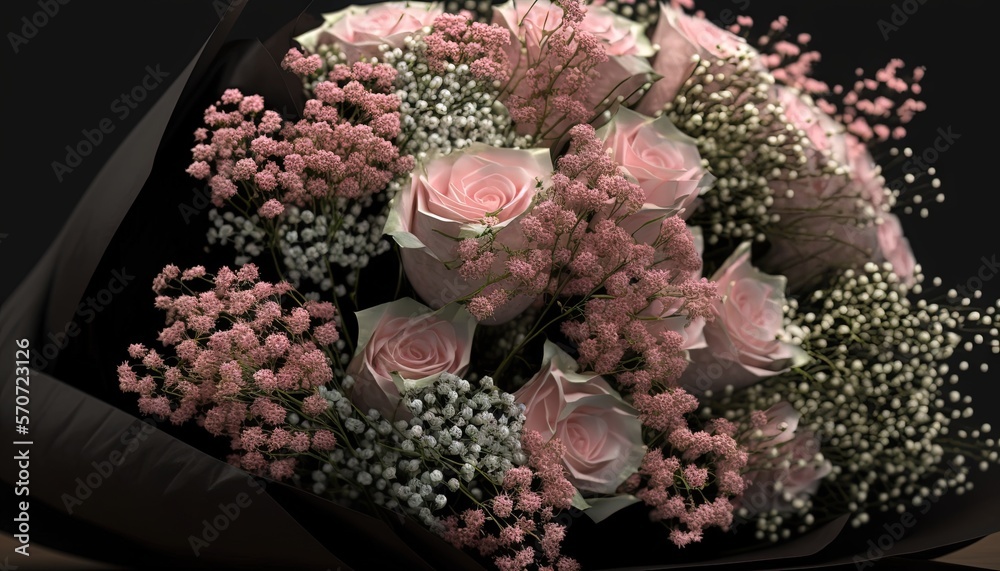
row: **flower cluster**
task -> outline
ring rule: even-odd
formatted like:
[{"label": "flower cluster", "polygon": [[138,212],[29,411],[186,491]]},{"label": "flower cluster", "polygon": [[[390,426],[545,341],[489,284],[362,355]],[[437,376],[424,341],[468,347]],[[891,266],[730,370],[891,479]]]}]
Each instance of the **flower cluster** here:
[{"label": "flower cluster", "polygon": [[[277,112],[264,111],[264,100],[259,96],[244,97],[238,90],[228,90],[220,101],[206,110],[205,123],[213,132],[199,132],[199,143],[192,152],[196,160],[187,170],[198,179],[211,179],[213,203],[218,207],[238,193],[238,182],[252,188],[247,199],[259,201],[258,212],[263,218],[274,218],[288,205],[304,206],[318,200],[339,198],[358,199],[381,191],[394,176],[407,172],[412,168],[412,159],[400,155],[392,142],[400,133],[399,100],[390,93],[396,74],[391,67],[357,62],[351,66],[336,64],[314,88],[315,98],[306,102],[302,120],[283,124]],[[282,66],[310,75],[320,70],[320,60],[312,61],[293,48],[284,58]],[[232,105],[236,110],[226,112],[219,108]]]},{"label": "flower cluster", "polygon": [[[121,389],[139,395],[138,411],[180,422],[191,420],[231,443],[233,464],[292,483],[351,507],[396,511],[502,570],[578,570],[564,516],[586,513],[596,524],[629,505],[655,523],[653,549],[682,548],[751,521],[756,540],[776,542],[848,513],[857,527],[883,512],[972,487],[970,464],[985,469],[999,458],[987,424],[970,430],[971,398],[946,387],[960,380],[950,360],[983,344],[1000,354],[997,311],[951,293],[933,303],[897,213],[928,213],[918,178],[942,199],[932,167],[886,182],[900,165],[878,164],[879,144],[899,140],[918,111],[923,71],[895,61],[851,86],[829,86],[811,75],[818,56],[807,33],[792,38],[782,17],[758,35],[747,16],[719,27],[685,0],[510,0],[500,5],[460,0],[443,4],[412,1],[349,7],[328,15],[283,58],[282,67],[301,81],[306,101],[300,117],[287,121],[260,98],[230,88],[205,113],[188,172],[213,190],[208,242],[234,246],[239,270],[166,267],[153,284],[168,323],[158,337],[173,356],[134,343],[118,372]],[[285,283],[262,283],[251,260],[269,259]],[[393,246],[399,254],[379,259],[380,276],[362,269]],[[889,156],[912,156],[911,148],[892,148]]]},{"label": "flower cluster", "polygon": [[[692,275],[700,269],[700,260],[689,231],[677,216],[651,221],[661,227],[652,243],[640,243],[627,229],[629,219],[646,203],[643,188],[630,181],[607,153],[591,126],[579,126],[572,128],[570,149],[560,158],[551,183],[519,225],[530,248],[515,250],[501,247],[506,229],[495,231],[489,227],[480,237],[466,239],[458,249],[464,265],[484,269],[493,290],[485,289],[469,300],[469,310],[484,319],[517,295],[542,295],[579,300],[565,306],[562,332],[577,345],[581,363],[601,373],[615,373],[628,352],[641,355],[646,371],[664,385],[673,381],[684,371],[680,333],[646,326],[668,315],[683,315],[689,318],[710,317],[716,286]],[[673,307],[655,320],[642,315],[654,301]],[[502,275],[489,274],[494,266],[482,262],[505,258]],[[600,290],[607,295],[594,296]]]},{"label": "flower cluster", "polygon": [[[446,372],[430,385],[403,391],[402,401],[411,415],[410,419],[392,421],[375,411],[361,412],[347,396],[357,382],[348,376],[343,390],[329,389],[320,391],[337,415],[352,441],[353,450],[338,449],[331,452],[320,468],[312,472],[313,492],[356,499],[367,495],[377,505],[414,516],[433,529],[440,529],[439,512],[452,503],[483,499],[483,488],[499,485],[509,471],[525,462],[525,455],[521,448],[521,437],[524,418],[512,395],[501,392],[487,376],[475,384]],[[331,485],[333,477],[355,485],[342,488]]]},{"label": "flower cluster", "polygon": [[[954,488],[959,494],[969,487],[967,461],[996,462],[997,454],[978,440],[989,428],[968,432],[951,428],[952,421],[972,417],[971,399],[954,390],[945,393],[946,385],[959,379],[946,363],[963,343],[968,350],[987,339],[975,330],[981,328],[997,337],[997,328],[989,328],[996,313],[992,306],[984,313],[967,308],[968,299],[953,307],[908,297],[922,290],[919,284],[912,290],[889,269],[870,262],[861,271],[848,270],[828,289],[818,290],[790,313],[795,339],[814,359],[806,366],[758,383],[741,392],[725,391],[713,409],[724,410],[727,417],[738,418],[772,407],[779,399],[786,400],[798,415],[797,426],[820,439],[820,451],[832,464],[829,483],[847,498],[855,526],[867,521],[873,508],[905,510],[907,506]],[[992,340],[995,349],[1000,341]]]},{"label": "flower cluster", "polygon": [[388,244],[375,238],[384,220],[369,208],[394,178],[413,169],[412,157],[402,155],[393,142],[400,134],[399,100],[391,92],[397,75],[392,67],[358,62],[352,65],[336,64],[325,68],[323,60],[291,50],[282,62],[285,68],[313,81],[312,96],[306,103],[303,117],[296,122],[284,121],[275,111],[265,110],[263,98],[228,89],[221,100],[206,110],[205,123],[212,130],[198,129],[189,174],[210,181],[213,203],[220,208],[226,203],[242,215],[239,225],[221,224],[209,237],[210,244],[236,231],[235,245],[240,256],[259,254],[263,238],[278,244],[293,284],[304,277],[329,289],[334,281],[329,266],[358,268],[366,266],[370,258],[387,250]]},{"label": "flower cluster", "polygon": [[[807,47],[812,39],[810,34],[791,35],[788,29],[788,18],[780,17],[769,25],[766,33],[755,41],[761,52],[761,60],[778,82],[818,97],[817,103],[850,133],[865,142],[880,142],[903,139],[906,135],[906,126],[918,112],[926,110],[926,104],[918,98],[922,91],[920,83],[924,77],[925,69],[919,66],[905,75],[905,63],[896,57],[868,78],[862,68],[856,70],[857,80],[848,88],[835,85],[832,89],[826,83],[811,77],[813,64],[820,60],[820,53]],[[738,24],[735,29],[739,30],[744,27]]]},{"label": "flower cluster", "polygon": [[[565,510],[571,506],[575,490],[565,477],[561,459],[564,448],[558,439],[545,441],[537,432],[529,431],[524,434],[523,447],[529,459],[527,464],[508,471],[503,479],[500,491],[487,503],[444,520],[443,537],[458,547],[476,548],[483,556],[492,555],[497,568],[503,571],[525,570],[535,565],[561,571],[577,571],[582,568],[575,560],[560,553],[567,527],[552,520],[556,510]],[[531,545],[532,541],[537,542],[538,548]]]},{"label": "flower cluster", "polygon": [[704,204],[690,220],[703,228],[709,245],[747,239],[764,241],[766,229],[780,220],[780,216],[769,209],[775,199],[775,182],[796,180],[809,169],[801,135],[784,118],[772,95],[773,78],[755,66],[752,52],[740,49],[730,55],[712,56],[698,61],[689,78],[681,84],[676,96],[662,104],[662,112],[685,133],[695,139],[709,170],[716,178],[714,187],[703,195]]},{"label": "flower cluster", "polygon": [[[650,520],[663,522],[671,529],[670,540],[678,547],[701,541],[704,530],[714,526],[728,531],[733,519],[733,498],[744,492],[746,483],[741,474],[748,461],[748,453],[734,440],[735,426],[721,418],[710,422],[706,430],[691,431],[687,417],[698,409],[698,400],[682,389],[674,388],[655,394],[636,392],[634,402],[643,424],[665,438],[665,444],[646,453],[638,470],[624,485],[623,490],[632,493],[651,508]],[[714,487],[714,492],[705,492]]]},{"label": "flower cluster", "polygon": [[442,15],[435,22],[434,32],[426,36],[407,37],[403,47],[385,51],[381,59],[397,70],[396,86],[401,98],[400,110],[402,121],[399,143],[401,150],[422,162],[433,156],[444,155],[478,142],[500,147],[526,147],[527,141],[516,136],[510,116],[498,99],[501,84],[506,81],[510,71],[505,54],[500,48],[505,38],[509,44],[509,37],[505,30],[479,23],[471,23],[459,16]]},{"label": "flower cluster", "polygon": [[510,0],[494,9],[493,22],[506,27],[516,40],[508,49],[509,60],[514,67],[512,78],[504,89],[504,102],[518,126],[518,132],[546,145],[558,143],[574,124],[589,123],[606,113],[608,118],[620,103],[635,103],[644,93],[653,77],[644,57],[653,53],[642,28],[598,6],[585,6],[580,0],[538,1]]},{"label": "flower cluster", "polygon": [[510,78],[511,69],[504,49],[511,43],[509,31],[495,25],[488,25],[478,22],[472,22],[465,15],[445,14],[436,19],[433,26],[433,31],[424,38],[426,46],[429,69],[437,74],[445,70],[448,64],[456,65],[467,64],[476,81],[493,83],[495,87]]},{"label": "flower cluster", "polygon": [[[175,266],[166,266],[154,281],[157,307],[166,312],[167,326],[159,333],[159,341],[176,354],[165,359],[158,351],[137,343],[129,346],[129,355],[149,372],[140,377],[127,362],[117,368],[121,390],[140,394],[139,411],[180,424],[194,419],[212,435],[228,437],[236,454],[233,461],[249,471],[266,473],[279,480],[293,475],[297,456],[310,451],[327,453],[338,441],[330,430],[288,427],[286,420],[291,413],[309,418],[323,414],[327,406],[318,389],[331,381],[334,375],[325,349],[336,343],[340,335],[333,322],[335,310],[328,302],[307,302],[298,297],[287,283],[273,284],[259,280],[257,267],[248,263],[235,272],[223,266],[213,277],[199,266],[182,271]],[[289,301],[295,302],[290,310],[282,306]]]}]

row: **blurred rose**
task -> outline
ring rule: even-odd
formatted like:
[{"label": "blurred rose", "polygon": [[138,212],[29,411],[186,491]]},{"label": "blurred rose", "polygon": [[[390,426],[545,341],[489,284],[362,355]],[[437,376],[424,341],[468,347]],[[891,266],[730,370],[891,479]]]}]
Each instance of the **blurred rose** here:
[{"label": "blurred rose", "polygon": [[752,384],[760,379],[778,374],[805,363],[809,358],[801,348],[781,340],[784,334],[785,277],[764,274],[750,264],[750,242],[743,242],[711,278],[718,284],[722,299],[717,303],[717,318],[704,326],[707,348],[690,351],[692,362],[682,377],[682,384],[692,392],[701,393],[707,390],[718,391],[729,384],[738,389]]},{"label": "blurred rose", "polygon": [[417,388],[434,382],[444,372],[462,376],[467,371],[476,321],[462,306],[450,305],[436,312],[409,298],[405,298],[356,313],[359,325],[358,347],[347,371],[356,381],[350,392],[351,399],[364,413],[373,408],[389,419],[410,417],[410,412],[400,405],[401,383],[413,384]]},{"label": "blurred rose", "polygon": [[[815,172],[791,181],[778,181],[774,186],[776,191],[771,211],[779,216],[779,222],[767,233],[771,248],[759,261],[760,266],[768,271],[785,275],[793,292],[821,286],[830,273],[849,268],[858,268],[867,262],[881,259],[877,220],[888,206],[883,177],[864,144],[828,115],[818,108],[809,97],[791,88],[775,87],[775,95],[789,123],[806,135],[808,164]],[[820,168],[836,169],[837,174],[820,174]]]},{"label": "blurred rose", "polygon": [[908,240],[904,236],[902,227],[898,217],[892,214],[883,214],[882,223],[878,225],[877,232],[879,247],[884,260],[892,264],[893,271],[899,277],[901,282],[912,286],[915,282],[915,271],[916,261]]},{"label": "blurred rose", "polygon": [[652,59],[652,69],[662,77],[656,81],[636,109],[647,115],[654,115],[676,96],[682,84],[690,77],[696,66],[694,55],[703,58],[727,58],[744,52],[754,53],[742,38],[718,27],[706,19],[687,15],[667,2],[661,2],[657,27],[652,37],[652,43],[660,49]]},{"label": "blurred rose", "polygon": [[314,52],[319,45],[338,44],[350,62],[362,58],[383,57],[378,45],[386,44],[394,48],[403,47],[405,37],[433,23],[434,19],[444,12],[440,4],[427,2],[387,2],[363,6],[350,6],[342,10],[324,15],[325,22],[319,27],[295,38],[300,44]]},{"label": "blurred rose", "polygon": [[[759,260],[760,267],[766,271],[786,275],[790,292],[800,292],[822,287],[833,273],[848,268],[860,268],[865,263],[879,257],[876,226],[873,220],[859,225],[850,224],[836,212],[816,210],[812,213],[800,214],[797,224],[774,229],[768,236],[770,248]],[[814,179],[815,184],[831,184]]]},{"label": "blurred rose", "polygon": [[847,134],[845,138],[845,163],[850,171],[850,178],[858,193],[871,207],[873,211],[880,211],[886,208],[888,200],[886,183],[879,167],[863,142],[853,135]]},{"label": "blurred rose", "polygon": [[[405,273],[412,286],[425,302],[436,308],[474,292],[484,284],[483,279],[471,283],[458,274],[458,238],[476,237],[485,230],[484,219],[488,216],[495,217],[496,243],[512,248],[523,247],[520,219],[531,205],[540,181],[544,184],[550,179],[553,168],[547,149],[520,150],[491,147],[477,144],[443,157],[436,158],[417,168],[411,176],[411,185],[394,198],[384,233],[392,236],[400,246]],[[530,305],[532,298],[521,295],[503,306],[492,318],[491,323],[498,323],[511,319]],[[506,257],[498,255],[494,267],[502,273]]]},{"label": "blurred rose", "polygon": [[782,401],[766,411],[767,422],[749,443],[743,443],[750,449],[751,463],[747,476],[751,484],[737,501],[737,507],[747,509],[751,518],[755,514],[776,510],[778,513],[794,511],[792,503],[797,499],[805,499],[815,494],[821,481],[832,471],[832,464],[820,454],[821,443],[811,431],[798,429],[800,415],[789,403]]},{"label": "blurred rose", "polygon": [[558,438],[566,447],[564,462],[569,472],[569,479],[580,490],[601,493],[612,494],[626,478],[636,472],[645,453],[637,411],[623,401],[620,396],[603,378],[592,373],[578,373],[578,364],[568,355],[551,342],[546,342],[541,370],[523,387],[515,393],[516,401],[525,405],[525,430],[539,431],[545,439]]},{"label": "blurred rose", "polygon": [[654,119],[642,115],[623,107],[618,110],[611,122],[596,132],[605,143],[605,147],[612,151],[614,160],[634,178],[645,194],[645,204],[637,213],[626,218],[621,225],[632,232],[638,242],[652,244],[659,235],[659,221],[676,214],[686,219],[691,213],[699,194],[713,183],[714,178],[703,168],[700,155],[695,141],[681,132],[665,117]]},{"label": "blurred rose", "polygon": [[848,153],[848,137],[846,128],[820,109],[809,96],[793,88],[776,84],[774,91],[776,99],[783,109],[785,117],[789,124],[803,132],[814,153],[807,151],[807,155],[812,155],[814,165],[821,166],[827,162],[821,158],[826,157],[846,166]]},{"label": "blurred rose", "polygon": [[849,136],[846,153],[852,184],[870,209],[871,215],[877,218],[875,231],[878,255],[874,257],[880,261],[887,261],[891,263],[894,271],[902,282],[912,286],[915,282],[915,272],[916,260],[909,243],[904,234],[900,220],[896,215],[886,212],[890,202],[884,179],[879,168],[863,143],[853,136]]},{"label": "blurred rose", "polygon": [[623,17],[602,6],[589,5],[582,24],[582,29],[593,34],[605,43],[607,56],[637,56],[648,57],[653,55],[655,51],[645,33],[645,25]]}]

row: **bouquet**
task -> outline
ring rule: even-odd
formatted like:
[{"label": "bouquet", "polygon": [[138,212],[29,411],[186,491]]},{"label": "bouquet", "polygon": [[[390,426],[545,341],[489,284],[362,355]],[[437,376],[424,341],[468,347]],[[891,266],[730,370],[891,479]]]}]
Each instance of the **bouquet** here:
[{"label": "bouquet", "polygon": [[[944,199],[934,174],[886,183],[892,164],[872,157],[899,154],[907,125],[920,110],[922,70],[895,60],[848,86],[830,86],[810,76],[818,54],[780,18],[762,29],[746,17],[718,27],[687,2],[620,4],[570,0],[511,1],[493,6],[394,2],[342,9],[296,39],[279,64],[304,99],[293,114],[260,95],[226,88],[206,110],[195,133],[187,174],[209,187],[207,249],[227,265],[164,263],[148,299],[164,316],[157,332],[136,331],[116,371],[121,392],[137,394],[139,412],[161,423],[196,426],[226,444],[225,460],[242,470],[384,520],[420,526],[489,568],[566,570],[702,558],[731,536],[751,547],[869,526],[974,488],[969,475],[997,462],[997,446],[989,424],[972,421],[971,399],[953,386],[967,369],[988,369],[952,356],[981,347],[1000,354],[996,308],[974,294],[940,290],[940,280],[925,278],[896,217]],[[649,539],[614,555],[594,553],[586,537],[624,522]]]}]

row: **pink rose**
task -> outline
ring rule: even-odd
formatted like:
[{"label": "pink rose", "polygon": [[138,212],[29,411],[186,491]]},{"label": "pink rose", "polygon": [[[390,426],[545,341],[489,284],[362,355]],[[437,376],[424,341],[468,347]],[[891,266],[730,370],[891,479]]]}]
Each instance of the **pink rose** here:
[{"label": "pink rose", "polygon": [[300,44],[314,52],[319,45],[337,44],[351,62],[363,58],[383,57],[379,47],[384,44],[394,48],[403,47],[405,37],[411,35],[432,24],[435,18],[444,12],[440,4],[427,2],[386,2],[365,6],[350,6],[342,10],[324,15],[325,22],[320,27],[295,38]]},{"label": "pink rose", "polygon": [[850,170],[850,178],[859,195],[872,206],[874,211],[881,211],[888,207],[886,182],[879,167],[863,142],[853,135],[847,133],[845,147],[845,164]]},{"label": "pink rose", "polygon": [[[525,61],[520,61],[520,65],[528,65],[532,62],[537,61],[543,37],[563,25],[563,9],[549,0],[510,0],[493,8],[493,23],[506,27],[523,40],[527,53]],[[635,56],[648,57],[656,52],[645,35],[645,25],[625,18],[602,6],[591,5],[586,7],[586,13],[580,29],[595,35],[605,46],[606,53],[610,56]],[[521,60],[519,48],[516,57],[510,61],[515,65]]]},{"label": "pink rose", "polygon": [[717,303],[717,318],[703,327],[708,348],[691,351],[692,362],[682,377],[682,384],[694,392],[700,393],[710,389],[716,391],[729,384],[738,389],[752,384],[759,379],[779,374],[808,361],[807,355],[801,348],[781,340],[785,335],[784,327],[785,277],[763,274],[750,264],[750,242],[743,242],[711,278],[717,283],[722,300]]},{"label": "pink rose", "polygon": [[787,122],[804,133],[813,151],[813,164],[819,166],[826,164],[826,157],[846,166],[848,154],[847,136],[845,127],[821,110],[810,97],[790,87],[777,85],[774,89],[776,101],[781,105]]},{"label": "pink rose", "polygon": [[877,233],[879,248],[884,259],[892,264],[893,272],[899,277],[901,282],[912,286],[915,282],[915,271],[916,261],[908,240],[904,236],[902,227],[898,217],[892,214],[882,214],[882,223],[877,226]]},{"label": "pink rose", "polygon": [[[627,97],[625,104],[633,103],[635,98],[627,99],[652,77],[652,71],[647,60],[655,51],[645,35],[645,26],[621,16],[603,6],[588,5],[579,29],[594,35],[602,44],[608,57],[607,61],[597,65],[594,79],[582,102],[589,109],[595,110],[595,115],[604,110],[614,112],[616,96]],[[493,7],[493,23],[507,28],[512,33],[512,41],[506,52],[514,72],[512,84],[516,86],[513,94],[529,98],[531,93],[527,81],[521,80],[529,68],[535,67],[539,60],[544,38],[563,25],[563,9],[549,0],[511,0]],[[546,129],[561,133],[569,128],[568,122],[551,120],[544,125]],[[533,131],[533,125],[519,125],[519,132],[526,135]]]},{"label": "pink rose", "polygon": [[579,373],[577,362],[551,342],[546,342],[541,370],[523,387],[514,394],[517,402],[525,405],[525,430],[539,431],[545,439],[557,438],[566,446],[565,465],[569,472],[569,479],[578,489],[597,493],[612,494],[631,475],[636,472],[645,453],[637,411],[622,400],[620,396],[603,378],[592,373]]},{"label": "pink rose", "polygon": [[738,500],[738,508],[745,509],[748,517],[755,514],[775,510],[780,513],[794,511],[793,502],[797,499],[807,499],[817,491],[820,483],[832,470],[832,464],[820,454],[821,443],[812,432],[798,428],[800,415],[789,403],[782,401],[766,411],[767,421],[751,446],[751,457],[760,464],[751,467],[747,474],[750,484]]},{"label": "pink rose", "polygon": [[[680,312],[684,307],[684,299],[672,297],[661,297],[652,300],[649,304],[639,315],[643,324],[652,335],[659,337],[662,332],[671,331],[679,333],[682,338],[681,350],[688,351],[707,347],[704,334],[705,319],[701,317],[689,321],[688,316]],[[699,227],[688,227],[692,234],[692,240],[699,255],[704,253],[704,239]],[[693,275],[697,278],[701,276],[702,268],[699,267]]]},{"label": "pink rose", "polygon": [[645,194],[645,205],[635,214],[624,220],[622,226],[634,234],[637,241],[652,244],[659,235],[659,221],[676,214],[684,218],[689,217],[699,194],[712,184],[714,178],[703,168],[700,155],[695,141],[681,132],[665,117],[652,119],[623,107],[616,112],[611,122],[597,131],[598,136],[612,152],[614,160],[634,178]]},{"label": "pink rose", "polygon": [[[768,236],[772,248],[758,261],[767,271],[784,274],[795,291],[818,286],[831,271],[861,267],[865,262],[880,258],[876,224],[877,218],[885,206],[884,180],[864,146],[840,124],[817,107],[809,97],[791,88],[778,86],[774,91],[777,102],[781,104],[787,121],[805,134],[806,152],[811,167],[817,172],[789,182],[777,182],[772,211],[781,217],[776,227]],[[819,168],[831,165],[841,168],[841,174],[818,174]]]},{"label": "pink rose", "polygon": [[582,24],[582,29],[593,34],[605,43],[607,56],[636,56],[647,57],[652,56],[655,52],[645,33],[645,25],[623,17],[602,6],[589,5]]},{"label": "pink rose", "polygon": [[681,335],[682,339],[681,350],[688,351],[707,347],[704,331],[706,320],[700,317],[690,321],[686,315],[677,313],[681,308],[680,303],[665,303],[671,298],[659,298],[652,301],[648,307],[639,314],[645,327],[652,335],[659,337],[662,332],[672,331]]},{"label": "pink rose", "polygon": [[850,170],[852,188],[860,195],[865,204],[865,208],[871,210],[865,214],[876,217],[875,226],[875,235],[877,242],[877,252],[876,261],[887,261],[892,264],[893,270],[903,283],[912,286],[915,282],[916,260],[898,217],[886,211],[889,207],[889,201],[885,181],[880,169],[863,143],[854,136],[848,135],[846,152],[847,164]]},{"label": "pink rose", "polygon": [[727,58],[745,53],[752,57],[757,56],[743,39],[717,26],[704,18],[686,15],[666,2],[661,2],[658,23],[651,41],[658,50],[652,61],[652,69],[662,77],[655,83],[636,109],[646,115],[653,115],[674,99],[683,83],[690,77],[696,66],[694,55],[703,58]]},{"label": "pink rose", "polygon": [[[520,220],[531,205],[540,183],[547,184],[553,169],[548,149],[519,150],[477,145],[428,161],[413,172],[411,186],[395,197],[384,232],[392,236],[401,247],[404,270],[411,285],[425,302],[436,308],[473,293],[483,286],[483,280],[470,282],[457,274],[458,240],[477,236],[485,231],[484,218],[495,217],[492,226],[497,233],[497,243],[513,248],[523,247]],[[494,314],[491,322],[498,323],[511,319],[529,306],[533,298],[522,296],[511,301]],[[505,259],[499,255],[493,268],[502,273]]]},{"label": "pink rose", "polygon": [[399,406],[401,390],[406,386],[422,387],[432,383],[444,372],[461,376],[467,371],[476,321],[464,308],[452,304],[435,312],[408,297],[356,313],[359,325],[358,348],[346,371],[355,379],[349,397],[364,412],[373,408],[389,419],[410,417],[409,411]]}]

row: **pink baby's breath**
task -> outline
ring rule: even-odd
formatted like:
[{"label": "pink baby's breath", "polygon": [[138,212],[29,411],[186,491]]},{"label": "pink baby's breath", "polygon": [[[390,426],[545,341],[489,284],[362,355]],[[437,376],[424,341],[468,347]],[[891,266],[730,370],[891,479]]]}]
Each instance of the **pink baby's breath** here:
[{"label": "pink baby's breath", "polygon": [[497,25],[490,25],[471,21],[463,15],[451,14],[443,14],[434,21],[433,32],[423,38],[427,46],[428,65],[434,72],[441,73],[449,63],[456,65],[467,64],[476,79],[486,82],[506,82],[513,71],[505,51],[511,40],[509,31]]},{"label": "pink baby's breath", "polygon": [[277,199],[268,199],[258,210],[258,214],[265,219],[271,219],[280,215],[284,210],[284,206]]},{"label": "pink baby's breath", "polygon": [[[138,343],[129,346],[129,356],[151,373],[140,377],[127,362],[117,367],[121,390],[139,394],[139,412],[168,419],[177,425],[193,419],[210,434],[229,437],[244,469],[287,479],[292,473],[295,464],[282,455],[306,453],[307,449],[333,450],[337,439],[328,431],[318,431],[289,424],[286,419],[292,413],[314,417],[326,411],[328,403],[315,389],[334,378],[329,363],[317,344],[328,345],[338,338],[332,305],[314,302],[305,307],[282,310],[282,299],[289,291],[287,284],[261,283],[257,267],[249,263],[235,271],[223,267],[212,277],[200,265],[183,271],[175,266],[167,266],[154,280],[157,307],[166,310],[169,324],[159,337],[166,347],[175,346],[176,357],[165,356]],[[203,291],[193,290],[196,278],[204,281]]]},{"label": "pink baby's breath", "polygon": [[268,468],[268,471],[271,477],[279,481],[290,478],[294,475],[295,469],[296,459],[292,458],[286,458],[278,460],[272,462]]},{"label": "pink baby's breath", "polygon": [[[520,224],[529,247],[515,251],[505,251],[507,275],[497,277],[494,288],[468,301],[469,311],[480,318],[492,314],[507,300],[522,294],[577,298],[583,300],[578,310],[561,323],[562,333],[577,345],[580,363],[602,374],[617,372],[620,362],[629,351],[642,356],[646,378],[664,387],[677,383],[687,364],[680,335],[671,331],[649,332],[641,315],[655,301],[667,299],[676,307],[676,315],[710,320],[717,293],[715,284],[697,277],[702,265],[690,231],[679,217],[669,217],[661,223],[660,234],[653,244],[640,243],[622,226],[644,205],[644,191],[629,179],[609,155],[589,124],[572,127],[569,150],[559,159],[551,185]],[[477,275],[486,269],[490,244],[466,240],[459,248],[465,272]]]},{"label": "pink baby's breath", "polygon": [[[523,435],[523,446],[528,455],[528,465],[510,468],[504,475],[503,486],[505,491],[494,497],[491,503],[493,517],[487,522],[483,509],[469,509],[456,516],[443,518],[443,537],[458,548],[475,548],[484,556],[493,556],[493,562],[501,569],[526,569],[532,564],[544,569],[546,565],[561,569],[580,569],[574,560],[562,554],[562,543],[565,537],[566,527],[552,521],[555,511],[569,509],[576,491],[567,479],[562,462],[564,447],[558,439],[544,440],[538,432],[529,431]],[[528,532],[541,539],[541,553],[530,547],[522,547]]]},{"label": "pink baby's breath", "polygon": [[328,451],[333,450],[336,446],[336,439],[332,432],[324,430],[320,430],[312,434],[312,447],[318,451]]},{"label": "pink baby's breath", "polygon": [[319,79],[314,90],[315,98],[306,101],[302,118],[296,122],[282,122],[280,115],[265,108],[265,100],[259,95],[244,96],[236,90],[228,90],[219,101],[206,110],[204,117],[208,129],[199,129],[188,172],[197,179],[209,180],[213,205],[221,206],[242,191],[263,219],[273,219],[281,216],[288,205],[304,206],[315,200],[342,198],[358,199],[382,191],[394,177],[407,173],[413,168],[412,157],[401,156],[393,141],[400,135],[399,100],[394,93],[395,69],[388,65],[357,62],[352,65],[337,64],[324,72],[324,63],[318,54],[306,55],[292,48],[282,61],[283,67],[301,76]]}]

